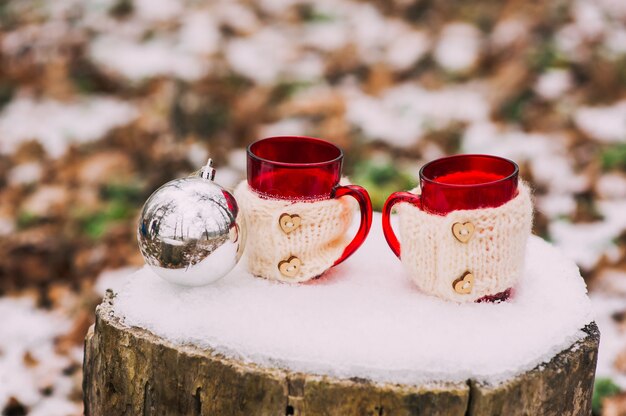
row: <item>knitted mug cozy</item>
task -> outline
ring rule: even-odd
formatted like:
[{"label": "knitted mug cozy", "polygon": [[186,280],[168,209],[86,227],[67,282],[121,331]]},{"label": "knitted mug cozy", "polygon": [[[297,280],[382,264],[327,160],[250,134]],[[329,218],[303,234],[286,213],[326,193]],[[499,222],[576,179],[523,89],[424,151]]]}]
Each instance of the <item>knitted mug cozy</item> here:
[{"label": "knitted mug cozy", "polygon": [[532,227],[532,203],[528,186],[520,181],[517,196],[503,205],[493,208],[453,211],[444,216],[427,213],[408,203],[398,204],[401,242],[401,260],[413,280],[423,292],[448,300],[460,302],[472,302],[485,296],[498,294],[514,286],[522,274],[524,263],[526,243]]},{"label": "knitted mug cozy", "polygon": [[356,205],[354,198],[343,198],[309,201],[297,201],[263,198],[249,188],[247,182],[243,181],[236,188],[235,195],[246,221],[248,236],[244,255],[248,271],[256,276],[286,282],[304,282],[322,274],[331,267],[339,259],[350,240],[345,234],[351,224]]}]

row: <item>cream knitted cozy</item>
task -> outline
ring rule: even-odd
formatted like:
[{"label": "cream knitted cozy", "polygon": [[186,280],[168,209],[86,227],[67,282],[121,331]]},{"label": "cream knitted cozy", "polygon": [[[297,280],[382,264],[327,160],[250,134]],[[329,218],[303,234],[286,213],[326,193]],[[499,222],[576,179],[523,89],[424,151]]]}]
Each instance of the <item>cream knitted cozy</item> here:
[{"label": "cream knitted cozy", "polygon": [[[532,203],[528,186],[520,181],[518,196],[499,207],[454,211],[444,216],[427,213],[408,203],[402,203],[398,205],[400,224],[401,256],[402,262],[413,280],[423,292],[445,299],[461,302],[471,302],[487,295],[494,295],[514,286],[523,271],[526,243],[532,227]],[[463,278],[467,273],[471,273],[472,277]]]},{"label": "cream knitted cozy", "polygon": [[320,275],[330,268],[341,255],[349,242],[346,233],[352,221],[353,214],[356,207],[356,201],[350,197],[326,200],[293,202],[288,200],[270,199],[261,197],[249,188],[247,181],[242,181],[235,190],[235,196],[246,220],[248,236],[244,255],[246,259],[248,271],[254,275],[270,279],[288,282],[303,282]]}]

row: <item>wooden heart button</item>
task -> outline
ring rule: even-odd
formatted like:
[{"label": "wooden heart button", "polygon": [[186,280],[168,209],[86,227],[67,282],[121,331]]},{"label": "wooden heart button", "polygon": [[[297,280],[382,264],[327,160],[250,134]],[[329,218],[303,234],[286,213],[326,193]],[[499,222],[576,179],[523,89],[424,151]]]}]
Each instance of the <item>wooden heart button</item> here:
[{"label": "wooden heart button", "polygon": [[456,293],[461,294],[470,294],[472,291],[474,283],[474,275],[470,272],[466,272],[461,278],[457,279],[453,282],[453,287]]},{"label": "wooden heart button", "polygon": [[287,277],[293,278],[298,274],[300,267],[302,263],[301,260],[294,256],[293,256],[286,260],[282,261],[278,263],[278,268],[281,274]]},{"label": "wooden heart button", "polygon": [[470,239],[474,233],[475,227],[471,222],[459,223],[461,222],[455,222],[452,227],[452,232],[455,238],[462,243],[467,243]]},{"label": "wooden heart button", "polygon": [[284,233],[288,234],[297,229],[301,224],[301,218],[297,215],[291,215],[283,212],[279,219],[279,223],[281,228]]}]

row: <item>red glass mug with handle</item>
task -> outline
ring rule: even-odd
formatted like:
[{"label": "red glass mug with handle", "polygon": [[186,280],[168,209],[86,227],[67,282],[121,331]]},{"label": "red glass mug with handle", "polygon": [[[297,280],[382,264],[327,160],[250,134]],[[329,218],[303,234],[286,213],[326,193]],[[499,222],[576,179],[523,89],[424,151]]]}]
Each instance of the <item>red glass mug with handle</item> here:
[{"label": "red glass mug with handle", "polygon": [[[426,215],[420,216],[418,212],[412,211],[415,216],[428,221],[428,214],[432,218],[431,223],[438,221],[456,211],[462,211],[467,218],[472,216],[470,210],[501,207],[516,198],[519,192],[518,185],[519,168],[513,161],[493,155],[476,155],[457,155],[434,160],[424,165],[419,172],[421,194],[409,192],[396,192],[389,196],[383,208],[383,231],[388,244],[396,256],[404,261],[403,251],[391,225],[390,216],[393,206],[399,203],[408,203]],[[476,234],[474,230],[475,224],[468,221],[449,222],[444,226],[453,228],[441,234],[441,246],[449,241],[454,244],[466,238],[461,234],[454,235],[456,231],[467,234]],[[532,214],[532,208],[528,209],[529,201],[524,195],[524,206],[519,209],[523,211],[523,224],[520,225],[519,242],[524,242],[526,238],[522,233],[528,231]],[[481,300],[497,300],[506,299],[511,291],[507,288],[501,293],[493,293]],[[452,246],[455,251],[459,247],[471,249],[471,244],[462,245]],[[430,250],[425,245],[421,250]],[[438,260],[446,262],[446,257]],[[439,255],[432,252],[433,256]],[[473,238],[477,240],[480,236]]]},{"label": "red glass mug with handle", "polygon": [[[307,275],[313,273],[319,274],[321,264],[337,251],[349,224],[345,224],[353,213],[349,204],[341,199],[345,196],[353,197],[357,201],[360,211],[360,225],[354,238],[340,249],[340,253],[327,267],[334,266],[344,261],[360,247],[369,233],[372,221],[372,208],[369,195],[365,189],[356,185],[340,185],[343,159],[343,151],[330,142],[318,138],[299,136],[278,136],[263,139],[251,144],[247,150],[247,177],[248,187],[258,197],[253,204],[249,198],[243,198],[252,224],[248,224],[248,231],[254,234],[256,225],[262,228],[268,216],[275,215],[267,232],[272,233],[277,247],[265,247],[267,251],[278,256],[277,270],[263,273],[270,278],[277,277],[277,280],[304,281],[316,276]],[[319,253],[318,258],[305,258],[312,251]],[[265,262],[267,257],[259,260]],[[258,270],[266,270],[260,266]],[[300,272],[299,278],[295,273]]]}]

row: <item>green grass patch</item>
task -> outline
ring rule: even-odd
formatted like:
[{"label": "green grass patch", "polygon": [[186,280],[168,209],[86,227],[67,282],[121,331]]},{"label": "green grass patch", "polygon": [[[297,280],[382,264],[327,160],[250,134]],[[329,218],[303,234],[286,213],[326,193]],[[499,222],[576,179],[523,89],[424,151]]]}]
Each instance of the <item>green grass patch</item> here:
[{"label": "green grass patch", "polygon": [[610,378],[598,378],[595,382],[593,391],[592,406],[593,414],[599,416],[601,415],[602,409],[602,400],[607,397],[620,393],[621,391],[620,387],[613,382]]},{"label": "green grass patch", "polygon": [[527,89],[522,92],[508,101],[503,104],[499,111],[502,118],[508,121],[515,122],[520,122],[522,119],[526,108],[532,101],[534,97],[534,93],[529,89]]},{"label": "green grass patch", "polygon": [[109,11],[110,15],[116,18],[124,18],[128,17],[133,14],[134,10],[133,4],[131,0],[117,0],[114,4]]},{"label": "green grass patch", "polygon": [[79,210],[74,212],[74,215],[80,225],[82,233],[93,239],[97,240],[103,237],[112,224],[122,221],[126,221],[132,218],[145,199],[143,187],[138,183],[131,182],[129,183],[114,183],[104,186],[101,190],[101,197],[103,200],[103,208],[94,213],[85,214]]},{"label": "green grass patch", "polygon": [[604,149],[601,154],[601,160],[602,168],[606,171],[619,169],[620,170],[626,171],[626,146],[625,142],[620,144],[613,145]]},{"label": "green grass patch", "polygon": [[106,200],[131,203],[141,203],[145,198],[143,185],[135,182],[129,182],[127,183],[112,183],[105,186],[101,191],[102,198]]},{"label": "green grass patch", "polygon": [[120,221],[127,220],[133,216],[135,212],[135,206],[130,204],[117,201],[112,201],[102,210],[94,214],[85,217],[81,219],[81,228],[85,235],[95,240],[102,238],[106,233],[109,227],[113,224]]},{"label": "green grass patch", "polygon": [[410,190],[416,186],[416,182],[410,174],[400,171],[396,166],[391,163],[376,163],[369,161],[357,163],[354,168],[354,172],[351,176],[352,182],[366,188],[369,192],[374,210],[381,211],[386,200],[389,195],[394,192],[404,190]]},{"label": "green grass patch", "polygon": [[270,99],[270,102],[277,103],[282,101],[293,96],[297,93],[301,91],[311,87],[313,83],[309,81],[284,81],[276,85],[272,91]]},{"label": "green grass patch", "polygon": [[544,41],[542,42],[538,42],[538,46],[530,52],[528,59],[530,67],[536,72],[542,72],[548,68],[567,66],[567,61],[561,52],[559,52],[554,43],[550,41]]},{"label": "green grass patch", "polygon": [[14,93],[14,87],[8,83],[4,82],[0,82],[0,109],[1,109],[12,100]]},{"label": "green grass patch", "polygon": [[28,228],[38,223],[40,219],[38,216],[30,212],[22,211],[17,216],[16,220],[17,228],[21,230]]},{"label": "green grass patch", "polygon": [[313,23],[324,23],[336,21],[337,17],[330,13],[326,13],[321,11],[317,9],[311,5],[304,5],[299,8],[299,14],[302,20],[306,22]]}]

